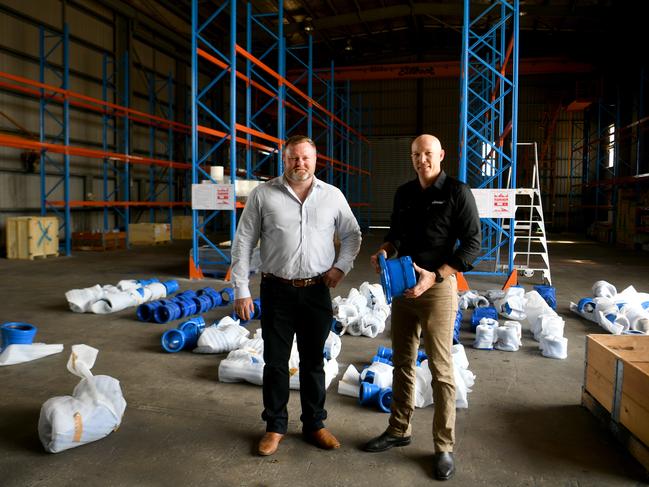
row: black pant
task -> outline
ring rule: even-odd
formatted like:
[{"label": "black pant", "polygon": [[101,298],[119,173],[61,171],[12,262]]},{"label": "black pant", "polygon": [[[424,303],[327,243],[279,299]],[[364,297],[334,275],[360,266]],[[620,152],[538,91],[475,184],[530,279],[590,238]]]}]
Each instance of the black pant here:
[{"label": "black pant", "polygon": [[326,394],[323,355],[324,344],[329,333],[333,315],[329,288],[322,282],[309,287],[299,288],[270,279],[263,278],[261,283],[262,335],[264,342],[264,353],[263,394],[264,410],[261,417],[267,422],[266,432],[286,433],[288,425],[289,375],[288,362],[295,334],[297,338],[297,345],[300,359],[299,370],[303,431],[308,432],[323,428],[327,414],[324,408]]}]

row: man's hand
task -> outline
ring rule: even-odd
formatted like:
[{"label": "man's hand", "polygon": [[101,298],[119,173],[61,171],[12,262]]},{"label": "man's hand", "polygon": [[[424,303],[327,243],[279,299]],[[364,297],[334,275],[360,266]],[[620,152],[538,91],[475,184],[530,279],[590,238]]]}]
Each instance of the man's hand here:
[{"label": "man's hand", "polygon": [[254,307],[253,302],[251,297],[244,298],[235,299],[233,307],[235,312],[240,319],[244,321],[248,321],[252,316],[254,312]]},{"label": "man's hand", "polygon": [[335,267],[330,268],[324,275],[323,280],[326,285],[330,288],[335,288],[338,284],[344,277],[344,273],[339,269]]},{"label": "man's hand", "polygon": [[382,254],[387,260],[387,254],[386,250],[382,249],[370,257],[370,262],[376,273],[378,274],[380,273],[379,256]]},{"label": "man's hand", "polygon": [[435,274],[431,272],[419,267],[416,263],[413,262],[413,267],[418,274],[419,274],[419,278],[416,285],[413,287],[404,291],[403,295],[407,298],[416,298],[435,285]]}]

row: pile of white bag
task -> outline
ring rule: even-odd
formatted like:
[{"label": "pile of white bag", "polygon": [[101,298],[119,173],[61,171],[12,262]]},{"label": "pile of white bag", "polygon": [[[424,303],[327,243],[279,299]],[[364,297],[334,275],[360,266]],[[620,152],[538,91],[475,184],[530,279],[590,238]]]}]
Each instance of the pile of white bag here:
[{"label": "pile of white bag", "polygon": [[649,293],[637,292],[633,286],[629,286],[619,294],[615,286],[605,281],[596,281],[592,287],[593,297],[587,297],[582,299],[576,304],[571,301],[570,306],[571,311],[585,318],[598,324],[604,329],[610,333],[617,335],[625,333],[649,334]]},{"label": "pile of white bag", "polygon": [[346,299],[339,296],[335,297],[332,301],[334,312],[334,319],[340,324],[339,335],[346,333],[355,336],[365,336],[373,338],[384,331],[386,321],[391,311],[390,305],[388,305],[381,285],[363,282],[359,288],[352,288]]},{"label": "pile of white bag", "polygon": [[522,344],[522,327],[520,321],[527,320],[531,334],[535,340],[539,342],[539,347],[544,357],[562,359],[567,358],[567,346],[568,342],[564,335],[565,321],[547,303],[543,297],[535,290],[526,293],[522,287],[511,287],[504,291],[487,291],[487,301],[493,303],[500,316],[506,317],[506,322],[501,326],[497,320],[489,318],[482,318],[476,328],[476,334],[473,347],[477,349],[490,350],[495,349],[505,351],[518,351]]},{"label": "pile of white bag", "polygon": [[66,292],[65,296],[71,310],[78,313],[91,312],[97,314],[109,314],[150,301],[158,300],[167,296],[167,287],[162,282],[154,282],[144,285],[135,280],[121,280],[116,286],[110,285],[97,285],[81,289],[73,289]]},{"label": "pile of white bag", "polygon": [[[383,362],[375,361],[370,366],[359,373],[353,364],[349,365],[338,385],[339,394],[359,398],[361,383],[370,371],[374,374],[373,383],[381,389],[392,388],[392,375],[393,369],[392,365]],[[456,391],[456,408],[468,408],[468,395],[475,382],[476,377],[469,369],[469,364],[464,347],[460,344],[452,345],[452,353]],[[432,381],[432,375],[428,366],[428,358],[416,367],[415,398],[415,407],[422,408],[433,404]]]},{"label": "pile of white bag", "polygon": [[84,345],[74,345],[67,366],[68,370],[82,379],[74,389],[72,396],[62,396],[54,397],[46,401],[41,408],[38,426],[39,437],[45,449],[49,452],[55,453],[101,439],[117,429],[121,423],[126,405],[118,380],[111,377],[102,375],[94,376],[90,371],[94,364],[98,353],[97,349]]},{"label": "pile of white bag", "polygon": [[[245,335],[239,333],[239,338],[232,338],[230,344],[238,340],[238,346],[230,351],[225,359],[220,362],[218,372],[219,382],[247,382],[261,386],[263,382],[264,361],[263,356],[264,344],[261,334],[261,329],[257,329],[252,339],[246,338],[248,334],[247,329]],[[328,388],[332,380],[338,375],[339,366],[336,360],[341,350],[341,341],[339,336],[331,331],[324,345],[323,355],[325,378],[325,388]],[[296,339],[294,339],[288,365],[290,378],[290,389],[300,390],[299,378],[299,356]],[[201,338],[209,328],[207,328],[199,338],[199,349],[201,346]],[[230,331],[231,336],[235,334]]]}]

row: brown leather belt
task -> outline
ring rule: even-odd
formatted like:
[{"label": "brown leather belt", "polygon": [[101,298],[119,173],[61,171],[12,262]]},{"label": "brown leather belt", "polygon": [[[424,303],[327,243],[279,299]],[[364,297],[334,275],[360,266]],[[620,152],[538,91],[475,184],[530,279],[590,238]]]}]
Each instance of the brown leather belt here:
[{"label": "brown leather belt", "polygon": [[323,275],[302,279],[286,279],[267,273],[262,273],[262,278],[276,281],[299,288],[311,286],[323,282]]}]

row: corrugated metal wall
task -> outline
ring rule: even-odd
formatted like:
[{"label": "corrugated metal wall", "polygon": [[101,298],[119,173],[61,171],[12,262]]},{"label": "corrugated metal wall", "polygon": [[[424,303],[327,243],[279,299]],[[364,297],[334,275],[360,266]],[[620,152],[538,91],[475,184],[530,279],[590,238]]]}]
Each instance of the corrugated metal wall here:
[{"label": "corrugated metal wall", "polygon": [[[422,92],[418,97],[416,80],[396,80],[355,83],[352,90],[360,96],[368,112],[373,154],[372,222],[379,225],[387,224],[393,195],[399,184],[414,176],[409,157],[409,143],[417,134],[417,110],[421,109],[422,133],[431,133],[439,137],[447,154],[442,166],[451,175],[457,175],[459,167],[459,115],[460,111],[459,92],[459,79],[427,79],[420,83]],[[574,92],[574,79],[568,76],[549,76],[522,77],[519,81],[519,113],[518,142],[536,142],[540,153],[545,138],[547,119],[561,102],[569,98]],[[557,224],[565,224],[570,188],[571,122],[568,114],[562,112],[554,129],[553,142],[547,149],[555,165],[552,185],[546,178],[541,182],[546,215],[558,217]],[[518,187],[531,186],[533,157],[529,149],[520,149]],[[416,104],[421,100],[421,108]],[[547,191],[551,186],[552,194]]]}]

